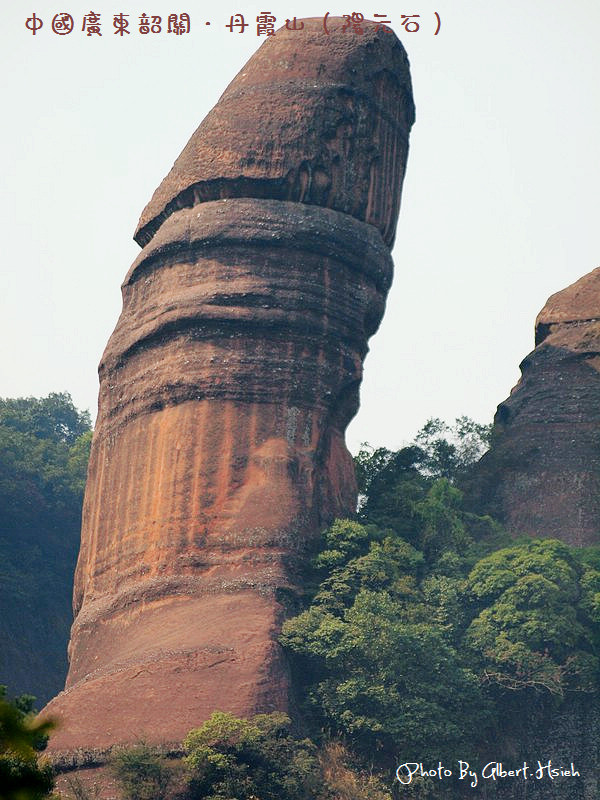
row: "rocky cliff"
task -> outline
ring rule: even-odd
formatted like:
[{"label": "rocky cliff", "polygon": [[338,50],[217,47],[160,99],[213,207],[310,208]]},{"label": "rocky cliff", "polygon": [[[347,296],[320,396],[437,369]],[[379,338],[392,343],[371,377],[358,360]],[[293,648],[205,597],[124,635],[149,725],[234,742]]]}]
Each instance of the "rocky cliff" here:
[{"label": "rocky cliff", "polygon": [[392,276],[392,247],[414,110],[406,54],[394,34],[365,23],[363,36],[342,29],[341,20],[331,20],[329,36],[319,20],[304,20],[303,31],[278,30],[243,68],[188,143],[141,216],[135,239],[144,247],[122,284],[123,310],[100,363],[99,413],[92,449],[83,516],[81,549],[76,573],[69,673],[65,690],[47,708],[63,722],[50,744],[55,751],[145,739],[176,742],[217,708],[244,715],[288,707],[288,677],[276,640],[282,617],[281,592],[295,592],[305,546],[332,518],[355,510],[356,489],[352,463],[344,442],[344,430],[356,411],[367,340],[379,326]]},{"label": "rocky cliff", "polygon": [[480,462],[475,479],[477,502],[486,506],[502,520],[512,532],[558,538],[574,545],[584,546],[600,542],[600,349],[600,267],[567,288],[551,296],[536,319],[535,348],[521,363],[522,377],[507,399],[499,405],[495,418],[493,446]]}]

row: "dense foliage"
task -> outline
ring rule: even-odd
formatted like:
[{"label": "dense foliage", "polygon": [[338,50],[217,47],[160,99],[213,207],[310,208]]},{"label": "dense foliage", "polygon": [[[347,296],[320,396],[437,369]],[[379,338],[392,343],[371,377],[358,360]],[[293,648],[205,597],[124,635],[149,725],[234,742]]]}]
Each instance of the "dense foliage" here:
[{"label": "dense foliage", "polygon": [[0,399],[0,641],[0,679],[16,691],[31,691],[43,702],[62,688],[66,671],[66,646],[72,617],[71,606],[72,579],[79,542],[81,508],[91,436],[89,414],[77,411],[68,394],[51,394],[45,398]]},{"label": "dense foliage", "polygon": [[[363,757],[389,767],[408,759],[437,763],[439,759],[501,757],[514,750],[515,739],[522,754],[533,744],[526,740],[533,722],[548,721],[582,697],[590,708],[598,703],[600,639],[600,574],[597,549],[582,551],[555,540],[508,539],[492,518],[463,511],[462,494],[456,485],[469,466],[468,457],[444,458],[445,468],[434,469],[431,455],[416,444],[398,452],[362,449],[357,470],[364,497],[358,520],[337,521],[324,535],[307,578],[307,609],[284,625],[281,641],[291,655],[299,699],[314,727],[345,738]],[[465,423],[462,430],[483,440],[483,431]],[[437,444],[434,452],[448,454],[452,449]]]},{"label": "dense foliage", "polygon": [[515,690],[532,689],[562,696],[571,690],[593,692],[598,687],[600,644],[600,572],[587,563],[580,552],[556,540],[536,540],[498,551],[478,562],[469,574],[465,589],[472,602],[472,619],[464,637],[465,644],[478,660],[484,681],[499,688]]},{"label": "dense foliage", "polygon": [[[354,460],[359,492],[373,499],[381,493],[377,484],[391,479],[398,484],[398,468],[403,465],[413,467],[422,478],[446,478],[452,482],[460,481],[470,470],[489,447],[492,435],[492,426],[479,424],[464,416],[456,419],[454,425],[449,425],[438,418],[432,418],[418,431],[411,446],[395,452],[383,447],[373,448],[365,442]],[[378,482],[372,486],[373,481]]]},{"label": "dense foliage", "polygon": [[44,748],[47,740],[47,735],[52,726],[50,722],[38,722],[34,721],[33,698],[27,695],[21,696],[12,701],[6,700],[5,686],[0,686],[0,799],[5,800],[40,800],[49,796],[54,784],[52,769],[48,763],[38,763],[38,752]]},{"label": "dense foliage", "polygon": [[[122,800],[257,800],[393,800],[389,787],[375,774],[357,769],[355,756],[340,742],[322,742],[319,748],[310,740],[292,732],[291,718],[282,713],[260,714],[248,719],[240,719],[229,713],[215,712],[200,728],[190,731],[184,742],[185,755],[183,762],[166,757],[162,752],[143,743],[116,751],[111,758],[111,771],[116,780]],[[84,787],[81,781],[70,780],[72,800],[95,800],[95,794],[90,787]]]},{"label": "dense foliage", "polygon": [[290,719],[285,714],[277,713],[258,715],[249,720],[239,719],[230,714],[217,712],[200,728],[190,732],[184,743],[187,754],[186,763],[192,770],[191,798],[218,800],[240,797],[255,797],[261,800],[312,800],[321,797],[322,779],[315,745],[310,740],[294,738],[290,733]]}]

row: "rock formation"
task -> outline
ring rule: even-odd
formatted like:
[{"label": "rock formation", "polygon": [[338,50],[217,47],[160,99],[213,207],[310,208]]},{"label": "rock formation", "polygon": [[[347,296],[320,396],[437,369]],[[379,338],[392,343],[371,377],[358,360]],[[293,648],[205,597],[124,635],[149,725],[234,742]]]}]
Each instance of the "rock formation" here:
[{"label": "rock formation", "polygon": [[406,54],[394,34],[365,23],[363,36],[341,29],[340,20],[331,20],[327,36],[320,20],[304,20],[303,31],[279,30],[253,55],[197,130],[143,212],[135,238],[144,247],[122,285],[123,310],[100,363],[99,413],[92,449],[75,586],[69,673],[66,688],[46,709],[64,721],[50,743],[54,751],[78,747],[99,748],[143,736],[149,741],[177,741],[218,708],[242,715],[288,707],[288,676],[276,639],[283,615],[282,596],[297,589],[298,567],[307,542],[337,515],[346,515],[355,509],[356,489],[352,463],[344,442],[344,430],[356,411],[366,342],[378,327],[392,276],[392,247],[414,110]]},{"label": "rock formation", "polygon": [[600,267],[550,298],[536,319],[535,348],[521,363],[522,376],[509,398],[498,406],[494,422],[495,433],[493,446],[480,462],[475,480],[477,503],[485,505],[503,520],[511,532],[559,538],[570,544],[581,546],[600,543]]}]

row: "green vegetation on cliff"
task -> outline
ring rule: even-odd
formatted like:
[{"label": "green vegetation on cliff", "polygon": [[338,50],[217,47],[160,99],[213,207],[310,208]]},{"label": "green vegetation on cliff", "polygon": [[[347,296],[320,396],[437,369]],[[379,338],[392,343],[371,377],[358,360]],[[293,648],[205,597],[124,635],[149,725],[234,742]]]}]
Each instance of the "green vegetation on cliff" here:
[{"label": "green vegetation on cliff", "polygon": [[358,475],[363,496],[358,520],[337,521],[324,535],[307,576],[306,609],[285,623],[281,641],[291,657],[298,700],[316,736],[319,730],[344,739],[365,760],[389,770],[408,760],[436,766],[440,762],[535,759],[545,753],[574,759],[587,770],[588,790],[577,780],[554,795],[545,787],[546,797],[589,797],[589,779],[598,767],[598,745],[593,733],[598,716],[600,637],[600,549],[578,550],[556,540],[509,539],[492,518],[465,511],[458,483],[468,471],[468,459],[448,459],[451,446],[437,446],[437,466],[427,441],[425,448],[415,445],[395,453],[384,450],[363,450],[358,458]]},{"label": "green vegetation on cliff", "polygon": [[0,643],[0,680],[16,692],[32,692],[42,704],[63,688],[67,665],[66,650],[72,617],[72,580],[79,544],[81,508],[91,437],[90,415],[77,411],[67,393],[40,398],[0,399]]},{"label": "green vegetation on cliff", "polygon": [[[111,761],[111,771],[120,789],[122,800],[391,800],[391,793],[379,777],[368,771],[357,769],[353,755],[339,742],[322,742],[319,748],[310,740],[293,733],[291,718],[280,712],[256,715],[250,719],[240,719],[229,713],[215,712],[204,724],[189,733],[183,744],[185,755],[182,762],[169,760],[157,750],[142,744],[115,752]],[[92,800],[93,791],[74,793],[75,800]]]},{"label": "green vegetation on cliff", "polygon": [[[306,572],[301,612],[285,623],[281,640],[290,657],[303,731],[299,734],[283,714],[262,715],[246,721],[218,713],[187,737],[185,767],[180,769],[145,745],[115,754],[112,764],[125,800],[249,798],[295,800],[389,800],[397,795],[393,770],[404,761],[455,763],[459,757],[481,765],[491,760],[518,761],[552,757],[579,765],[587,780],[528,786],[528,797],[587,800],[597,791],[599,695],[600,677],[600,548],[575,549],[557,540],[509,538],[495,520],[464,503],[461,488],[489,438],[489,429],[462,418],[452,427],[431,419],[411,446],[397,452],[365,447],[355,460],[362,502],[355,520],[337,520],[322,536]],[[34,691],[43,700],[61,688],[66,667],[65,652],[71,618],[71,585],[79,538],[81,505],[91,433],[88,416],[77,411],[66,394],[40,399],[0,400],[0,676],[15,691]],[[0,767],[23,779],[39,780],[39,798],[52,786],[49,768],[38,769],[31,753],[8,752],[4,735]],[[462,796],[455,786],[417,781],[401,795],[415,799]],[[13,719],[26,720],[29,700],[9,704],[0,699],[0,731]],[[486,786],[491,797],[516,798],[515,785]]]}]

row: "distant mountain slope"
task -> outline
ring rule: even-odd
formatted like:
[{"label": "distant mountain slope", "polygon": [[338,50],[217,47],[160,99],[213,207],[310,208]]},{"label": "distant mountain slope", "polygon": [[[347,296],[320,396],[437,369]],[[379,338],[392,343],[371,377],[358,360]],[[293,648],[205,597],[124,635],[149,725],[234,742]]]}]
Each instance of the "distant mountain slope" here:
[{"label": "distant mountain slope", "polygon": [[66,651],[72,619],[71,603],[73,574],[79,545],[81,508],[91,436],[90,414],[78,412],[67,393],[54,393],[45,398],[0,399],[0,684],[6,684],[11,693],[27,692],[37,696],[39,706],[63,688],[67,668]]}]

